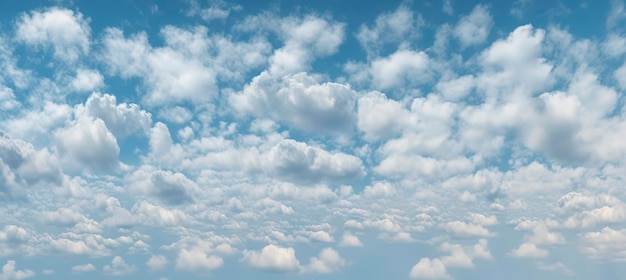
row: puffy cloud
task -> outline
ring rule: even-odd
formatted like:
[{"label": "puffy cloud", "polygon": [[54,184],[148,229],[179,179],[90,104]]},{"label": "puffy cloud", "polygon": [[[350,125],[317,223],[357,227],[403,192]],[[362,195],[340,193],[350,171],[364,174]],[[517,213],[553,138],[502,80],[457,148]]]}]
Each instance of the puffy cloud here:
[{"label": "puffy cloud", "polygon": [[85,114],[92,117],[101,119],[106,125],[109,131],[118,138],[124,138],[137,133],[146,133],[152,124],[151,114],[141,109],[137,104],[117,103],[115,95],[107,94],[93,93],[87,100],[83,108],[78,108],[78,114]]},{"label": "puffy cloud", "polygon": [[221,267],[223,264],[223,260],[220,256],[209,255],[201,250],[197,249],[188,250],[184,249],[181,249],[176,260],[176,269],[180,270],[198,272],[204,272],[212,270]]},{"label": "puffy cloud", "polygon": [[71,168],[80,170],[85,167],[94,172],[108,172],[116,169],[119,165],[118,157],[120,149],[117,143],[116,137],[111,133],[102,119],[85,116],[80,118],[74,123],[67,127],[57,130],[54,134],[56,145],[62,160]]},{"label": "puffy cloud", "polygon": [[173,173],[169,171],[155,170],[150,170],[146,167],[139,169],[129,176],[128,178],[131,188],[135,189],[140,192],[154,196],[163,202],[170,205],[177,205],[194,201],[193,194],[199,192],[199,188],[196,183],[187,178],[183,173]]},{"label": "puffy cloud", "polygon": [[382,140],[391,137],[395,136],[401,133],[410,118],[410,113],[404,109],[404,105],[400,102],[387,98],[383,93],[377,92],[372,92],[358,99],[357,120],[358,129],[364,133],[363,137],[367,140],[372,141]]},{"label": "puffy cloud", "polygon": [[417,279],[451,279],[450,275],[448,274],[445,266],[440,259],[434,258],[436,259],[422,258],[418,263],[413,266],[409,274],[410,278]]},{"label": "puffy cloud", "polygon": [[8,260],[6,264],[2,267],[2,272],[0,275],[0,279],[5,280],[14,280],[30,278],[36,274],[34,271],[26,269],[27,270],[16,270],[16,262],[13,260]]},{"label": "puffy cloud", "polygon": [[269,118],[307,132],[316,132],[329,133],[337,135],[350,134],[355,117],[353,112],[354,104],[356,100],[356,92],[347,85],[333,82],[321,83],[321,78],[317,76],[312,76],[305,73],[301,73],[277,78],[271,74],[264,71],[249,83],[240,94],[231,95],[230,100],[231,105],[239,112],[250,113],[258,117]]},{"label": "puffy cloud", "polygon": [[147,266],[152,270],[161,270],[165,268],[169,263],[169,262],[165,256],[159,255],[154,255],[150,257],[150,258],[146,263]]},{"label": "puffy cloud", "polygon": [[41,218],[43,222],[49,224],[64,227],[68,227],[73,226],[77,224],[86,220],[86,218],[81,214],[71,209],[65,208],[61,208],[54,212],[50,211],[46,211],[41,213]]},{"label": "puffy cloud", "polygon": [[135,265],[130,265],[125,262],[122,257],[118,256],[115,256],[110,264],[103,267],[103,272],[106,274],[118,276],[123,275],[127,275],[133,273],[136,269]]},{"label": "puffy cloud", "polygon": [[363,247],[363,243],[359,240],[358,236],[348,233],[344,233],[342,237],[342,239],[339,245],[345,247]]},{"label": "puffy cloud", "polygon": [[364,168],[360,159],[354,156],[342,153],[331,153],[319,148],[308,146],[307,144],[291,140],[282,140],[267,153],[267,167],[272,172],[278,176],[299,182],[340,181],[362,176],[365,174]]},{"label": "puffy cloud", "polygon": [[417,52],[409,50],[399,50],[387,57],[377,59],[372,61],[370,71],[372,79],[372,85],[376,88],[381,90],[395,88],[402,86],[419,84],[428,81],[431,76],[429,69],[429,56],[423,52]]},{"label": "puffy cloud", "polygon": [[18,108],[20,104],[15,98],[15,96],[12,89],[3,85],[0,84],[0,109],[8,111]]},{"label": "puffy cloud", "polygon": [[13,244],[18,244],[26,242],[30,238],[30,234],[26,229],[19,227],[15,225],[6,225],[2,231],[0,231],[0,242],[4,243]]},{"label": "puffy cloud", "polygon": [[454,29],[454,34],[459,40],[462,46],[464,47],[481,44],[485,42],[490,32],[491,27],[493,26],[493,21],[491,16],[487,7],[483,5],[477,5],[471,12],[470,14],[461,18]]},{"label": "puffy cloud", "polygon": [[343,259],[341,257],[338,252],[331,248],[324,248],[320,253],[318,257],[312,257],[310,263],[303,268],[303,271],[307,273],[316,273],[323,274],[332,273],[338,271],[341,267],[345,266],[347,262]]},{"label": "puffy cloud", "polygon": [[597,224],[616,223],[626,220],[626,206],[622,205],[617,205],[613,206],[605,206],[591,210],[587,211],[583,211],[572,216],[565,221],[563,225],[569,228],[574,228],[578,227],[587,228],[593,226]]},{"label": "puffy cloud", "polygon": [[377,17],[373,26],[361,25],[356,36],[362,46],[370,56],[378,55],[382,48],[386,45],[391,43],[395,43],[399,45],[404,45],[419,36],[419,28],[423,25],[423,21],[420,15],[416,17],[410,7],[401,4],[395,11],[383,13]]},{"label": "puffy cloud", "polygon": [[513,250],[509,252],[509,255],[519,258],[544,258],[546,257],[550,254],[547,250],[539,248],[534,244],[526,242],[527,243],[522,243],[517,249],[513,249]]},{"label": "puffy cloud", "polygon": [[589,232],[581,235],[581,239],[583,242],[581,249],[582,252],[587,254],[593,259],[603,260],[611,262],[626,262],[626,229],[616,230],[610,227],[606,227],[601,230],[596,232]]},{"label": "puffy cloud", "polygon": [[393,186],[387,182],[375,182],[374,184],[370,186],[366,186],[364,190],[363,191],[363,195],[368,198],[375,198],[373,199],[387,197],[392,195],[396,192],[394,186]]},{"label": "puffy cloud", "polygon": [[103,86],[104,82],[104,77],[96,70],[82,69],[78,69],[75,78],[70,82],[70,86],[74,91],[79,92],[89,92],[97,89]]},{"label": "puffy cloud", "polygon": [[[216,74],[214,70],[205,66],[201,61],[170,47],[159,48],[153,49],[145,33],[138,33],[127,39],[121,30],[110,28],[105,31],[104,39],[105,51],[104,58],[113,73],[118,73],[123,77],[141,77],[147,87],[146,91],[145,100],[148,104],[157,105],[190,101],[195,103],[207,101],[216,95]],[[198,30],[205,33],[206,31]]]},{"label": "puffy cloud", "polygon": [[274,51],[274,53],[269,59],[270,66],[268,72],[277,77],[296,73],[307,70],[313,58],[331,55],[337,51],[344,38],[344,24],[339,23],[327,20],[323,18],[312,16],[307,16],[303,18],[290,17],[282,19],[277,23],[280,29],[279,36],[283,37],[284,43],[283,47]]},{"label": "puffy cloud", "polygon": [[189,222],[189,217],[183,212],[181,210],[175,209],[170,210],[166,208],[143,201],[142,201],[135,204],[131,210],[134,215],[134,219],[140,221],[146,225],[161,226],[175,226]]},{"label": "puffy cloud", "polygon": [[284,248],[271,244],[266,246],[260,251],[254,251],[244,250],[243,255],[243,260],[253,267],[263,270],[274,272],[281,272],[281,273],[298,271],[300,264],[295,255],[295,250],[292,248]]},{"label": "puffy cloud", "polygon": [[441,258],[441,262],[447,267],[457,267],[470,268],[474,266],[472,259],[465,251],[461,245],[445,243],[441,245],[442,249],[451,253],[451,255],[447,256]]},{"label": "puffy cloud", "polygon": [[89,53],[90,37],[91,30],[89,26],[89,19],[85,19],[81,13],[66,9],[53,7],[46,10],[40,11],[34,11],[29,14],[25,13],[21,16],[17,23],[16,32],[17,39],[27,44],[34,46],[52,47],[54,50],[54,57],[60,60],[72,62],[77,60],[80,56]]},{"label": "puffy cloud", "polygon": [[4,132],[0,131],[0,198],[14,198],[21,197],[23,193],[22,187],[42,182],[48,182],[57,184],[61,184],[62,180],[62,174],[57,158],[46,149],[37,150],[29,143],[17,139],[13,139],[8,136]]},{"label": "puffy cloud", "polygon": [[64,124],[72,116],[72,108],[66,104],[61,104],[45,101],[41,108],[28,110],[24,110],[17,116],[0,122],[5,127],[8,134],[15,138],[45,146],[49,145],[50,135],[50,131]]}]

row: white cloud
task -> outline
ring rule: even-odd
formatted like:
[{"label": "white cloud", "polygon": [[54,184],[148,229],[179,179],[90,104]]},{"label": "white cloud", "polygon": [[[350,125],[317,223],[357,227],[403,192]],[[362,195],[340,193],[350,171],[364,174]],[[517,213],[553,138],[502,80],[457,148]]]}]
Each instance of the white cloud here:
[{"label": "white cloud", "polygon": [[178,106],[173,107],[168,107],[164,108],[159,111],[159,116],[164,119],[170,122],[178,124],[182,124],[188,122],[192,119],[193,115],[191,111],[184,107]]},{"label": "white cloud", "polygon": [[623,1],[617,0],[612,0],[610,4],[611,4],[610,12],[606,20],[606,23],[607,29],[612,29],[616,27],[620,21],[623,21],[626,17],[626,12],[625,10]]},{"label": "white cloud", "polygon": [[319,148],[310,146],[306,144],[292,140],[282,140],[267,153],[266,160],[266,168],[278,176],[284,178],[298,182],[340,181],[363,176],[365,173],[364,168],[360,159],[354,156],[342,153],[331,153]]},{"label": "white cloud", "polygon": [[337,271],[348,263],[343,259],[341,257],[338,252],[331,248],[324,248],[320,253],[318,257],[312,257],[310,263],[303,268],[304,273],[314,273],[325,274],[332,273]]},{"label": "white cloud", "polygon": [[364,197],[377,199],[391,196],[396,192],[394,186],[387,182],[376,182],[372,185],[366,186],[363,191],[363,193]]},{"label": "white cloud", "polygon": [[27,270],[16,270],[16,262],[13,260],[8,260],[6,264],[2,267],[2,272],[0,275],[0,279],[3,280],[14,280],[30,278],[36,274],[34,271],[26,269]]},{"label": "white cloud", "polygon": [[73,266],[71,269],[73,272],[81,273],[95,271],[96,269],[96,268],[93,264],[89,263],[88,264],[80,265]]},{"label": "white cloud", "polygon": [[93,93],[86,101],[84,107],[80,107],[76,110],[78,115],[85,114],[103,120],[109,130],[118,138],[124,138],[139,133],[147,133],[152,123],[151,114],[141,109],[139,105],[135,104],[120,103],[118,104],[115,96],[110,94]]},{"label": "white cloud", "polygon": [[596,232],[589,232],[581,235],[581,240],[584,242],[581,248],[581,252],[588,254],[593,259],[603,260],[613,262],[626,262],[626,229],[616,230],[610,227],[606,227],[601,230]]},{"label": "white cloud", "polygon": [[309,236],[310,236],[311,240],[316,241],[330,243],[330,242],[334,242],[334,239],[328,232],[319,230],[321,231],[319,231],[311,232]]},{"label": "white cloud", "polygon": [[[121,30],[109,28],[105,31],[104,40],[105,49],[104,58],[112,73],[119,73],[123,78],[141,77],[146,88],[144,99],[147,104],[151,105],[174,104],[188,101],[196,103],[208,101],[216,95],[216,71],[205,65],[201,59],[197,59],[193,54],[186,53],[182,50],[171,46],[159,48],[152,48],[145,33],[138,33],[127,39]],[[177,33],[165,28],[162,33],[166,40],[173,44],[177,41],[169,37]],[[199,33],[201,37],[206,33],[206,29],[201,28],[194,31]],[[183,35],[191,34],[184,30],[177,29]]]},{"label": "white cloud", "polygon": [[306,70],[315,57],[321,57],[331,55],[337,51],[344,38],[344,24],[331,21],[319,17],[311,16],[307,16],[303,18],[290,17],[282,19],[277,23],[280,29],[279,36],[283,37],[284,41],[284,45],[282,48],[275,50],[273,55],[269,59],[270,66],[268,71],[271,75],[279,77],[284,75],[293,74]]},{"label": "white cloud", "polygon": [[472,259],[465,251],[461,245],[455,244],[443,243],[440,248],[445,251],[448,251],[452,254],[449,256],[445,256],[441,258],[441,261],[444,266],[448,268],[449,267],[470,268],[474,267]]},{"label": "white cloud", "polygon": [[498,224],[498,221],[496,216],[495,215],[487,216],[477,213],[470,213],[469,218],[469,220],[473,223],[478,224],[484,226],[490,226]]},{"label": "white cloud", "polygon": [[363,243],[359,240],[358,236],[348,233],[344,233],[342,237],[342,239],[339,245],[345,247],[363,247]]},{"label": "white cloud", "polygon": [[603,52],[612,57],[618,57],[626,53],[626,37],[623,37],[617,34],[611,33],[603,43],[602,48],[603,48]]},{"label": "white cloud", "polygon": [[131,188],[136,190],[141,193],[149,194],[157,198],[163,202],[170,205],[177,205],[194,201],[194,193],[199,193],[199,188],[197,184],[189,179],[182,173],[158,170],[150,170],[148,166],[144,166],[128,176],[128,181]]},{"label": "white cloud", "polygon": [[564,264],[561,262],[556,262],[556,263],[549,265],[541,263],[537,264],[537,268],[542,270],[553,271],[557,271],[565,275],[570,276],[575,276],[576,274],[572,271]]},{"label": "white cloud", "polygon": [[16,109],[20,106],[20,102],[18,102],[15,98],[15,96],[12,89],[3,85],[0,84],[0,109],[2,109],[8,111],[15,109]]},{"label": "white cloud", "polygon": [[251,266],[262,270],[285,273],[286,272],[293,272],[298,271],[300,264],[295,255],[295,250],[292,248],[284,248],[271,244],[266,246],[260,251],[254,251],[244,250],[243,255],[243,260]]},{"label": "white cloud", "polygon": [[103,271],[105,274],[118,276],[132,274],[136,269],[137,268],[133,265],[126,264],[122,257],[118,256],[115,256],[112,260],[111,264],[103,266]]},{"label": "white cloud", "polygon": [[417,52],[409,50],[399,50],[387,57],[379,58],[372,61],[370,71],[372,79],[372,85],[377,89],[385,90],[409,85],[415,85],[426,82],[431,78],[431,74],[429,70],[429,66],[430,62],[427,54],[423,52]]},{"label": "white cloud", "polygon": [[71,81],[70,86],[74,91],[79,92],[90,92],[102,87],[104,84],[104,77],[96,70],[82,69],[78,69],[75,78]]},{"label": "white cloud", "polygon": [[447,223],[443,226],[447,231],[456,235],[467,236],[479,236],[484,237],[493,236],[494,234],[488,231],[489,230],[478,224],[472,224],[460,221],[453,221]]},{"label": "white cloud", "polygon": [[4,187],[0,187],[0,192],[9,196],[20,193],[19,186],[31,185],[40,182],[47,182],[60,184],[62,181],[62,173],[57,158],[46,149],[36,150],[31,144],[18,139],[13,139],[8,136],[4,132],[0,131],[0,167],[2,167],[2,180]]},{"label": "white cloud", "polygon": [[154,255],[150,257],[150,258],[146,263],[147,266],[152,270],[161,270],[165,268],[169,263],[169,262],[165,256],[159,255]]},{"label": "white cloud", "polygon": [[53,47],[54,51],[54,57],[60,60],[72,62],[76,61],[80,56],[89,53],[90,37],[91,30],[89,26],[89,19],[85,19],[81,13],[66,9],[55,7],[42,11],[34,11],[29,14],[24,13],[17,22],[16,31],[17,39],[33,46]]},{"label": "white cloud", "polygon": [[209,255],[201,250],[197,249],[193,249],[189,251],[185,249],[181,249],[178,255],[176,262],[176,269],[180,270],[196,272],[204,272],[212,270],[221,267],[223,264],[223,260],[220,256]]},{"label": "white cloud", "polygon": [[410,119],[410,113],[405,109],[403,104],[397,101],[387,98],[383,93],[377,92],[372,92],[358,99],[357,115],[358,117],[357,125],[360,131],[363,131],[365,140],[374,141],[381,140],[393,137],[399,134]]},{"label": "white cloud", "polygon": [[451,278],[447,271],[445,266],[440,259],[434,258],[436,259],[422,258],[418,263],[413,266],[409,274],[410,278],[417,279],[451,279]]},{"label": "white cloud", "polygon": [[30,238],[30,234],[26,229],[19,227],[15,225],[6,225],[2,231],[0,231],[0,242],[4,243],[13,244],[18,244],[26,242]]},{"label": "white cloud", "polygon": [[418,30],[423,24],[421,16],[415,17],[410,7],[401,4],[395,11],[380,14],[376,19],[373,26],[361,25],[356,36],[362,46],[370,56],[376,56],[386,44],[390,44],[395,43],[402,46],[407,44],[410,40],[415,39],[419,36]]},{"label": "white cloud", "polygon": [[86,218],[81,214],[71,209],[65,208],[60,208],[55,211],[46,211],[41,213],[41,218],[43,222],[49,224],[64,227],[68,227],[73,226],[77,224],[86,220]]},{"label": "white cloud", "polygon": [[13,137],[19,139],[33,143],[37,143],[45,146],[49,145],[50,135],[50,131],[58,127],[63,125],[66,121],[70,119],[72,112],[72,108],[66,104],[61,104],[45,101],[41,108],[22,111],[19,115],[12,118],[0,121],[6,129],[7,133]]},{"label": "white cloud", "polygon": [[245,86],[243,92],[231,96],[229,101],[236,110],[243,113],[250,113],[256,117],[269,118],[307,132],[318,132],[339,135],[350,134],[352,130],[352,123],[355,119],[353,109],[356,98],[356,92],[347,85],[333,82],[322,83],[321,77],[300,73],[292,75],[277,77],[265,71],[253,79],[251,83]]},{"label": "white cloud", "polygon": [[68,167],[74,170],[82,170],[86,167],[93,172],[108,172],[117,169],[119,165],[118,157],[120,150],[115,136],[107,129],[105,122],[102,119],[85,116],[80,118],[67,127],[57,130],[54,134],[56,145],[62,160]]},{"label": "white cloud", "polygon": [[539,248],[534,244],[525,242],[527,243],[522,243],[517,249],[513,249],[513,250],[509,252],[509,255],[519,258],[543,258],[548,257],[549,253],[547,250]]},{"label": "white cloud", "polygon": [[454,29],[454,34],[459,40],[462,46],[464,47],[481,44],[485,42],[493,25],[493,20],[487,7],[483,5],[477,5],[471,12],[470,14],[461,18]]}]

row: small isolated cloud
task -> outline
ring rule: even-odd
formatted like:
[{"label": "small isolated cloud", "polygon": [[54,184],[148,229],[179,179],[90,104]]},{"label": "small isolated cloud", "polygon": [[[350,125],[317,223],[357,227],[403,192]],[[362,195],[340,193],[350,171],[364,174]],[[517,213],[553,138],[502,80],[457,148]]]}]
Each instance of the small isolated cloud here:
[{"label": "small isolated cloud", "polygon": [[35,275],[35,272],[31,270],[25,269],[27,270],[16,270],[16,262],[13,260],[8,260],[6,264],[2,267],[2,272],[0,275],[0,279],[3,280],[13,280],[24,279],[29,278]]},{"label": "small isolated cloud", "polygon": [[131,273],[135,272],[136,268],[134,265],[130,265],[125,262],[122,257],[118,256],[115,256],[110,264],[103,267],[103,271],[105,274],[118,276],[131,274]]},{"label": "small isolated cloud", "polygon": [[462,46],[464,47],[481,44],[485,42],[493,25],[493,20],[487,7],[483,5],[477,5],[470,14],[461,18],[454,29],[454,34],[459,40]]},{"label": "small isolated cloud", "polygon": [[549,253],[547,250],[539,248],[534,244],[525,242],[527,243],[522,243],[517,249],[513,249],[513,250],[509,252],[509,255],[519,258],[543,258],[548,257]]},{"label": "small isolated cloud", "polygon": [[96,268],[93,264],[89,263],[90,264],[78,265],[74,266],[70,269],[74,272],[79,273],[81,273],[95,271],[96,269]]},{"label": "small isolated cloud", "polygon": [[89,26],[89,19],[85,19],[81,13],[66,9],[55,7],[40,11],[34,11],[29,14],[24,12],[17,23],[16,32],[17,39],[29,45],[36,47],[49,47],[53,49],[54,57],[59,60],[72,62],[77,60],[80,56],[88,53],[90,46],[90,36],[91,30]]},{"label": "small isolated cloud", "polygon": [[409,274],[410,278],[415,279],[451,279],[451,278],[447,271],[445,266],[440,259],[436,258],[431,260],[430,258],[422,258],[418,263],[413,266]]},{"label": "small isolated cloud", "polygon": [[358,236],[354,235],[350,233],[344,233],[342,237],[342,239],[339,245],[345,247],[363,247],[363,243],[359,240]]},{"label": "small isolated cloud", "polygon": [[147,266],[152,270],[161,270],[165,268],[169,263],[169,262],[165,256],[161,255],[154,255],[150,257],[150,258],[146,263]]},{"label": "small isolated cloud", "polygon": [[300,264],[295,255],[295,250],[289,247],[285,248],[271,244],[266,246],[260,251],[254,251],[244,250],[243,255],[243,260],[251,266],[265,271],[285,273],[298,271],[300,267]]},{"label": "small isolated cloud", "polygon": [[210,255],[201,250],[197,248],[190,249],[192,250],[181,249],[178,255],[175,266],[177,270],[196,272],[207,272],[213,270],[222,266],[224,262],[222,258],[218,256]]},{"label": "small isolated cloud", "polygon": [[343,259],[341,257],[338,252],[331,248],[325,248],[320,252],[319,256],[311,258],[310,264],[309,264],[302,268],[303,272],[308,273],[326,274],[336,272],[348,263]]}]

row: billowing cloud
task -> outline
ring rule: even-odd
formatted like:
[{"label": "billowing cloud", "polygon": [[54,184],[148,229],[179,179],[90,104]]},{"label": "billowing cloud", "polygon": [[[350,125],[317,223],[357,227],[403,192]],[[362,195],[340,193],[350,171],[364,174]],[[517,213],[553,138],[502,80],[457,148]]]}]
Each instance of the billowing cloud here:
[{"label": "billowing cloud", "polygon": [[115,136],[111,133],[102,119],[85,116],[80,118],[74,123],[64,128],[57,130],[54,135],[57,149],[62,159],[70,169],[78,170],[81,167],[86,167],[93,172],[108,172],[116,169],[119,165],[118,157],[120,150]]},{"label": "billowing cloud", "polygon": [[274,272],[279,272],[283,273],[288,272],[294,272],[298,271],[300,264],[295,255],[295,250],[292,248],[285,248],[270,244],[266,246],[260,251],[243,251],[243,260],[253,267],[263,270]]},{"label": "billowing cloud", "polygon": [[51,47],[54,51],[54,57],[59,60],[73,62],[77,60],[80,56],[88,53],[90,49],[90,40],[91,30],[89,24],[89,19],[83,17],[81,13],[66,9],[55,7],[40,11],[34,11],[29,14],[24,12],[18,22],[16,33],[18,40],[34,47]]}]

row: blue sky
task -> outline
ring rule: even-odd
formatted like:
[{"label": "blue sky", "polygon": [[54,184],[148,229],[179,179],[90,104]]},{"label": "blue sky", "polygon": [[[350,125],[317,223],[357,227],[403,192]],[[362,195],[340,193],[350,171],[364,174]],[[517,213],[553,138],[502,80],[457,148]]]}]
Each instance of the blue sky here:
[{"label": "blue sky", "polygon": [[328,1],[59,1],[0,2],[0,267],[0,279],[568,279],[618,279],[626,276],[626,177],[626,61],[626,10],[624,1]]}]

